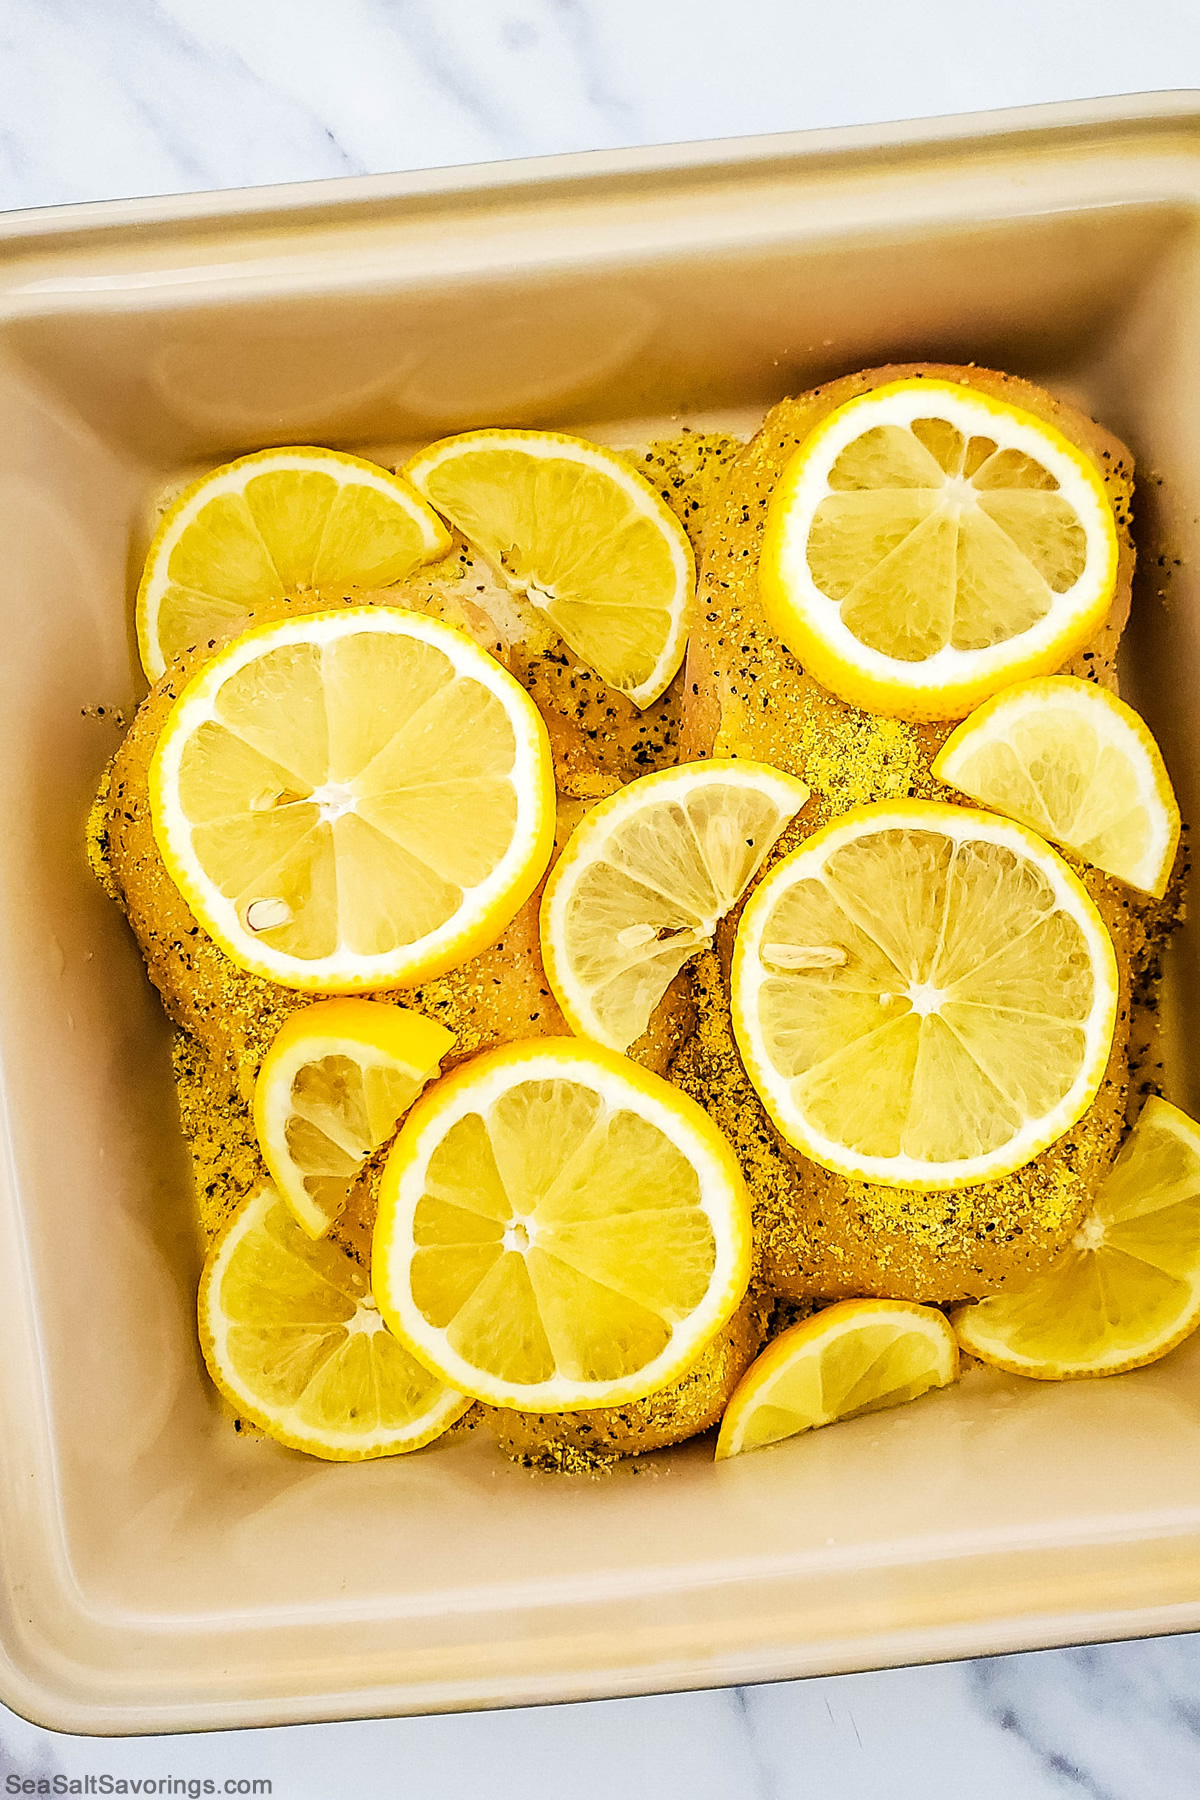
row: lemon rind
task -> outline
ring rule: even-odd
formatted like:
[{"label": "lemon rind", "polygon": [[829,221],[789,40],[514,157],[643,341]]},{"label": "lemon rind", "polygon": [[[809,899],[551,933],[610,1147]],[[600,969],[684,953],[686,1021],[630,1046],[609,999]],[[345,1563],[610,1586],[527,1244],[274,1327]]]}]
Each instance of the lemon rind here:
[{"label": "lemon rind", "polygon": [[[1172,1330],[1149,1342],[1140,1353],[1132,1357],[1114,1352],[1111,1356],[1076,1362],[1015,1356],[1005,1351],[1006,1338],[973,1328],[971,1321],[986,1302],[971,1302],[954,1310],[949,1317],[963,1351],[1004,1372],[1044,1382],[1096,1378],[1128,1372],[1155,1363],[1183,1343],[1200,1325],[1200,1255],[1191,1281],[1192,1301],[1189,1308],[1182,1309]],[[1146,1101],[1134,1127],[1134,1133],[1145,1122],[1156,1121],[1187,1141],[1200,1167],[1200,1126],[1180,1109],[1160,1096],[1150,1095]],[[1103,1185],[1097,1199],[1097,1211],[1103,1205]]]},{"label": "lemon rind", "polygon": [[[848,702],[872,712],[922,721],[961,718],[1002,687],[1058,669],[1095,636],[1112,605],[1119,567],[1116,523],[1099,471],[1083,452],[1053,426],[1020,409],[946,381],[905,378],[854,397],[823,420],[790,458],[770,499],[759,567],[760,595],[771,626],[818,682]],[[839,450],[863,430],[861,415],[877,411],[895,401],[895,423],[933,414],[972,418],[977,429],[1002,418],[1009,427],[1005,445],[1024,449],[1055,474],[1089,534],[1088,564],[1071,591],[1057,598],[1042,621],[1000,646],[981,652],[955,652],[948,646],[920,664],[905,663],[866,646],[842,624],[837,604],[815,588],[804,552],[813,511],[827,490],[825,478]],[[1106,548],[1093,568],[1093,548],[1100,539]],[[979,658],[975,674],[963,672],[970,660]],[[1070,602],[1087,578],[1083,599]]]},{"label": "lemon rind", "polygon": [[334,1433],[321,1437],[295,1424],[295,1410],[272,1409],[231,1374],[229,1360],[220,1354],[226,1332],[220,1311],[212,1304],[224,1272],[243,1237],[257,1224],[258,1218],[279,1197],[268,1187],[249,1196],[226,1224],[209,1251],[201,1277],[197,1304],[200,1345],[209,1376],[228,1404],[283,1446],[329,1461],[346,1462],[370,1460],[420,1449],[440,1436],[474,1404],[467,1396],[446,1389],[441,1400],[418,1417],[406,1432]]},{"label": "lemon rind", "polygon": [[1183,1322],[1167,1336],[1134,1357],[1115,1356],[1083,1364],[1022,1359],[1004,1351],[1004,1340],[974,1331],[963,1322],[963,1314],[972,1307],[956,1309],[950,1316],[963,1352],[1002,1372],[1044,1382],[1068,1381],[1117,1375],[1154,1364],[1180,1345],[1200,1326],[1200,1283],[1199,1279],[1194,1286],[1192,1306],[1182,1317]]},{"label": "lemon rind", "polygon": [[[932,775],[983,805],[1004,809],[986,795],[962,785],[959,778],[969,754],[981,742],[1003,741],[1006,734],[1001,727],[1007,712],[1019,717],[1028,709],[1051,704],[1072,706],[1083,715],[1097,707],[1106,710],[1111,726],[1108,741],[1121,737],[1129,762],[1139,774],[1143,794],[1154,796],[1158,808],[1147,807],[1153,828],[1152,841],[1141,864],[1133,871],[1102,865],[1108,873],[1157,899],[1164,895],[1174,862],[1181,830],[1179,808],[1161,751],[1143,718],[1117,695],[1093,682],[1066,675],[1050,675],[1032,679],[1002,690],[970,714],[951,734],[931,765]],[[1068,850],[1081,855],[1078,846],[1056,838]]]},{"label": "lemon rind", "polygon": [[[767,1113],[784,1140],[820,1166],[851,1179],[932,1192],[977,1185],[1013,1173],[1066,1133],[1087,1110],[1099,1089],[1110,1054],[1119,998],[1119,973],[1112,940],[1083,884],[1056,851],[1027,827],[998,815],[945,803],[909,799],[880,802],[855,808],[826,825],[773,867],[754,890],[739,923],[731,970],[731,1004],[734,1032],[745,1069]],[[1087,1051],[1073,1085],[1053,1112],[994,1152],[937,1166],[909,1158],[858,1157],[804,1124],[782,1095],[782,1083],[758,1049],[750,1022],[764,974],[758,955],[761,936],[776,893],[788,884],[801,858],[819,868],[836,845],[860,835],[867,825],[873,830],[900,828],[941,830],[962,840],[977,835],[1018,849],[1041,867],[1085,934],[1101,994],[1086,1027]]]},{"label": "lemon rind", "polygon": [[[746,1424],[758,1405],[769,1401],[770,1389],[796,1357],[815,1354],[823,1340],[881,1320],[915,1319],[910,1331],[923,1331],[931,1345],[941,1350],[941,1361],[930,1360],[936,1371],[929,1388],[948,1386],[959,1374],[959,1343],[949,1322],[939,1310],[916,1302],[886,1299],[853,1299],[837,1302],[782,1332],[753,1362],[743,1376],[725,1408],[715,1450],[715,1460],[722,1461],[744,1452]],[[797,1426],[791,1437],[839,1420],[836,1416]]]},{"label": "lemon rind", "polygon": [[[411,458],[398,472],[433,506],[422,485],[431,470],[448,461],[473,443],[501,449],[509,444],[532,456],[554,457],[581,462],[610,476],[637,505],[638,509],[658,525],[669,544],[676,573],[676,591],[671,609],[672,627],[650,675],[635,688],[616,688],[642,710],[661,696],[681,666],[689,632],[690,600],[696,585],[695,555],[683,526],[649,481],[617,452],[601,444],[562,433],[534,430],[485,428],[440,439]],[[507,586],[505,571],[496,569],[497,577]]]},{"label": "lemon rind", "polygon": [[[552,851],[556,819],[553,761],[547,728],[536,706],[513,676],[462,632],[443,622],[399,608],[371,605],[290,617],[254,626],[229,643],[199,670],[179,695],[154,750],[148,779],[152,825],[163,863],[200,925],[240,968],[301,993],[351,994],[412,987],[457,967],[493,943],[539,885]],[[444,651],[460,674],[477,679],[504,703],[517,743],[511,779],[518,798],[518,817],[511,844],[489,876],[466,894],[475,904],[463,907],[433,933],[389,955],[369,958],[340,953],[306,963],[251,941],[237,923],[235,909],[191,858],[186,821],[170,802],[188,737],[212,713],[222,682],[255,658],[262,648],[318,637],[325,642],[363,631],[410,636]]]},{"label": "lemon rind", "polygon": [[[286,1149],[285,1131],[292,1085],[299,1070],[315,1058],[341,1054],[365,1067],[389,1067],[401,1071],[422,1086],[436,1077],[441,1060],[455,1044],[455,1035],[437,1021],[390,1003],[350,997],[317,1002],[292,1014],[278,1032],[262,1064],[255,1083],[253,1115],[259,1147],[272,1180],[302,1228],[313,1240],[326,1236],[335,1220],[316,1206],[304,1189],[302,1173]],[[399,1054],[396,1046],[383,1040],[403,1036],[425,1039],[417,1059]]]},{"label": "lemon rind", "polygon": [[357,456],[316,446],[295,446],[257,451],[222,465],[189,484],[164,511],[148,547],[135,602],[135,619],[139,658],[150,682],[160,679],[167,666],[157,635],[158,605],[169,579],[168,568],[171,552],[203,503],[224,493],[241,493],[251,476],[264,468],[282,471],[311,472],[326,464],[330,473],[355,474],[356,482],[376,488],[401,505],[421,530],[425,546],[412,565],[414,569],[445,555],[453,540],[438,514],[402,476]]},{"label": "lemon rind", "polygon": [[[722,1134],[696,1102],[655,1075],[602,1046],[575,1039],[523,1040],[470,1059],[420,1097],[408,1114],[383,1167],[372,1257],[372,1283],[378,1308],[392,1332],[420,1362],[451,1388],[493,1405],[532,1412],[589,1410],[640,1399],[680,1377],[732,1318],[748,1287],[752,1254],[749,1200],[741,1168]],[[482,1112],[512,1084],[537,1079],[577,1079],[648,1119],[687,1154],[697,1172],[716,1240],[716,1260],[705,1300],[676,1329],[660,1356],[631,1375],[609,1382],[575,1382],[561,1378],[521,1387],[495,1378],[459,1357],[413,1305],[405,1273],[416,1247],[411,1226],[429,1158],[451,1125],[468,1112]]]}]

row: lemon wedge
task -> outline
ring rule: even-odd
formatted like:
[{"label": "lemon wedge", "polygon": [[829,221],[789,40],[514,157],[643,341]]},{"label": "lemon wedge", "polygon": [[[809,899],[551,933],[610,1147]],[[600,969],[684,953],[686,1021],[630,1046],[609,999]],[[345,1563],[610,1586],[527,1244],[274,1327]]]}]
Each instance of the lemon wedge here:
[{"label": "lemon wedge", "polygon": [[1103,870],[1158,898],[1165,892],[1180,837],[1180,813],[1159,747],[1140,716],[1105,688],[1071,677],[1051,675],[1006,689],[969,716],[952,734],[931,766],[935,776],[974,799],[1019,820]]},{"label": "lemon wedge", "polygon": [[401,471],[408,481],[484,555],[510,589],[534,603],[574,652],[607,682],[644,708],[662,693],[680,667],[686,640],[688,610],[695,586],[694,560],[686,532],[650,484],[619,455],[597,444],[552,432],[488,429],[440,440],[417,455]]},{"label": "lemon wedge", "polygon": [[262,602],[313,589],[378,589],[399,581],[416,567],[445,555],[452,540],[441,520],[404,479],[358,457],[315,447],[300,446],[259,451],[213,470],[189,486],[164,513],[148,551],[135,605],[140,656],[149,680],[157,680],[173,657],[186,647],[228,634],[249,611]]},{"label": "lemon wedge", "polygon": [[951,1315],[962,1349],[984,1361],[1011,1372],[1045,1380],[1114,1374],[1157,1361],[1200,1325],[1200,1126],[1166,1100],[1151,1096],[1096,1197],[1094,1207],[1061,1257],[1044,1273]]},{"label": "lemon wedge", "polygon": [[762,599],[774,628],[815,678],[845,700],[874,712],[923,719],[960,718],[1005,684],[1058,669],[1096,633],[1113,602],[1118,548],[1114,514],[1095,465],[1059,431],[1033,415],[951,382],[906,378],[862,394],[831,413],[793,454],[771,499],[760,566]]},{"label": "lemon wedge", "polygon": [[622,1051],[641,1037],[671,980],[694,954],[711,944],[717,922],[740,899],[782,831],[810,797],[805,783],[765,765],[732,759],[688,764],[639,778],[594,807],[572,834],[546,887],[541,910],[541,944],[547,977],[571,1030]]},{"label": "lemon wedge", "polygon": [[1108,1059],[1117,1011],[1118,971],[1112,943],[1091,898],[1062,859],[1027,828],[990,814],[935,802],[899,801],[862,807],[825,827],[777,864],[752,894],[739,925],[732,970],[732,1020],[746,1070],[782,1136],[819,1164],[850,1177],[916,1188],[945,1188],[992,1180],[1023,1165],[1074,1125],[1096,1095]]},{"label": "lemon wedge", "polygon": [[383,1171],[372,1261],[374,1290],[382,1315],[414,1354],[448,1384],[494,1405],[541,1412],[607,1407],[654,1392],[679,1377],[731,1318],[747,1287],[750,1268],[750,1208],[740,1171],[724,1139],[699,1106],[662,1080],[600,1046],[548,1038],[487,1053],[463,1065],[416,1102],[392,1147]]},{"label": "lemon wedge", "polygon": [[313,1242],[297,1223],[285,1201],[269,1187],[245,1200],[211,1248],[201,1279],[198,1310],[201,1348],[214,1383],[236,1409],[284,1445],[330,1460],[361,1460],[417,1449],[443,1433],[472,1403],[426,1371],[385,1327],[358,1264],[330,1242]]},{"label": "lemon wedge", "polygon": [[440,1060],[455,1043],[454,1034],[437,1022],[402,1007],[364,999],[348,998],[317,1002],[292,1014],[277,1034],[258,1074],[254,1097],[255,1126],[263,1158],[275,1184],[310,1237],[321,1237],[343,1210],[354,1181],[367,1157],[394,1134],[398,1122],[428,1081],[437,1074]]},{"label": "lemon wedge", "polygon": [[959,1358],[954,1332],[944,1315],[930,1307],[902,1301],[858,1299],[833,1304],[781,1333],[749,1368],[731,1398],[722,1421],[715,1453],[717,1461],[780,1441],[817,1426],[906,1403],[933,1388],[947,1385],[957,1378]]},{"label": "lemon wedge", "polygon": [[380,605],[296,616],[255,627],[227,645],[190,680],[171,710],[154,752],[149,777],[152,823],[165,866],[199,923],[240,967],[294,989],[333,992],[408,986],[458,965],[494,941],[541,879],[552,847],[555,818],[553,771],[547,731],[529,696],[501,666],[462,633],[433,619]]}]

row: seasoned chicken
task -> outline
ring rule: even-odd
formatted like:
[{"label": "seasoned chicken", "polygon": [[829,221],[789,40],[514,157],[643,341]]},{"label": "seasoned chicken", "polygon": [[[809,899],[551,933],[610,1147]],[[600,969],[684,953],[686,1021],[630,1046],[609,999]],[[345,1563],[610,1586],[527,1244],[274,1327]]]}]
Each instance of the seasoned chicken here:
[{"label": "seasoned chicken", "polygon": [[[941,1194],[897,1189],[832,1175],[784,1143],[756,1097],[738,1059],[729,1018],[727,973],[736,919],[728,920],[698,969],[698,1026],[673,1066],[673,1078],[707,1107],[737,1148],[754,1195],[758,1276],[769,1289],[793,1297],[872,1295],[944,1301],[992,1293],[1011,1277],[1043,1265],[1069,1240],[1120,1140],[1125,1120],[1130,993],[1151,958],[1162,918],[1114,879],[1080,866],[1080,872],[1113,935],[1123,980],[1120,1018],[1104,1084],[1090,1110],[1073,1130],[1023,1169],[999,1181]],[[770,762],[807,780],[813,798],[775,849],[776,858],[830,819],[857,804],[906,796],[955,798],[930,775],[930,762],[953,727],[879,717],[847,705],[818,685],[768,627],[758,596],[757,563],[768,500],[788,458],[822,418],[849,398],[887,382],[919,374],[977,388],[1050,421],[1097,463],[1116,514],[1120,547],[1117,593],[1106,625],[1069,671],[1116,687],[1115,651],[1128,613],[1134,552],[1129,530],[1133,464],[1128,451],[1099,426],[1026,381],[976,368],[921,365],[883,368],[851,376],[776,406],[758,435],[727,470],[722,499],[710,520],[686,671],[680,758],[736,755]]]},{"label": "seasoned chicken", "polygon": [[[97,869],[125,910],[170,1016],[212,1055],[230,1061],[242,1093],[248,1095],[263,1057],[284,1018],[309,998],[238,969],[197,924],[161,862],[150,819],[147,776],[153,750],[176,696],[219,645],[217,639],[182,654],[149,694],[103,780],[90,835]],[[675,762],[682,680],[643,713],[592,675],[543,624],[498,589],[460,542],[443,564],[420,572],[412,581],[374,596],[380,602],[432,613],[468,631],[509,666],[537,702],[550,730],[560,797],[560,845],[588,804],[640,774]],[[496,944],[457,970],[396,997],[446,1024],[458,1038],[450,1061],[516,1038],[568,1032],[545,979],[538,942],[538,894],[517,914]],[[682,439],[678,451],[653,446],[636,459],[695,531],[700,504],[697,494],[736,447],[730,439]],[[689,986],[676,982],[635,1056],[662,1071],[691,1023]],[[253,621],[363,601],[364,596],[309,595],[265,604]]]},{"label": "seasoned chicken", "polygon": [[653,1394],[617,1407],[556,1414],[528,1413],[505,1408],[479,1407],[480,1419],[491,1427],[504,1453],[533,1466],[569,1472],[587,1467],[588,1461],[647,1453],[685,1440],[717,1424],[738,1382],[764,1341],[770,1303],[751,1295],[683,1377]]}]

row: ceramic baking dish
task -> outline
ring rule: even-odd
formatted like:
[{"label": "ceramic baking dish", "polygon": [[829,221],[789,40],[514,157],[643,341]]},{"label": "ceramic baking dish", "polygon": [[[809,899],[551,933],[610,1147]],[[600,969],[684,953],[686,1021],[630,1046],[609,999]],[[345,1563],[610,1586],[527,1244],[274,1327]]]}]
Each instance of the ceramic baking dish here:
[{"label": "ceramic baking dish", "polygon": [[[127,1733],[539,1702],[793,1676],[1200,1625],[1200,1341],[1145,1371],[1094,1384],[1041,1385],[978,1372],[953,1390],[719,1467],[703,1441],[600,1479],[541,1475],[507,1465],[483,1439],[371,1465],[330,1467],[232,1433],[201,1370],[192,1321],[198,1256],[170,1075],[168,1029],[122,921],[86,872],[81,831],[90,793],[140,687],[129,624],[138,540],[155,495],[184,472],[269,443],[311,441],[383,453],[486,422],[563,426],[627,443],[690,420],[754,425],[770,401],[833,374],[892,359],[976,360],[1031,376],[1089,407],[1136,450],[1141,562],[1123,677],[1166,748],[1187,818],[1200,789],[1200,97],[1164,96],[925,123],[16,215],[0,220],[0,1074],[0,1698],[30,1719],[72,1732]],[[1194,927],[1171,953],[1163,1056],[1168,1097],[1197,1110],[1200,1066],[1184,1024],[1200,998]]]}]

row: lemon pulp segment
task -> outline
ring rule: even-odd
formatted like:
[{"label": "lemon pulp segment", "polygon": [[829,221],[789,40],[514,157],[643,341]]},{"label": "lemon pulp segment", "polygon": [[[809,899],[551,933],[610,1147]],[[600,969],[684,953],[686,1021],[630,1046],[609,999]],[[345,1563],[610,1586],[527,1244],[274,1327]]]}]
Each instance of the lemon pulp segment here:
[{"label": "lemon pulp segment", "polygon": [[832,1305],[781,1333],[749,1368],[726,1408],[715,1453],[718,1460],[779,1441],[821,1425],[902,1404],[957,1378],[958,1352],[954,1332],[944,1316],[933,1308],[892,1300],[850,1300]]},{"label": "lemon pulp segment", "polygon": [[433,1377],[384,1326],[361,1269],[332,1243],[311,1241],[275,1190],[265,1188],[245,1201],[211,1249],[199,1287],[200,1344],[214,1382],[236,1408],[280,1442],[330,1460],[359,1460],[415,1449],[435,1438],[467,1410],[470,1402]]},{"label": "lemon pulp segment", "polygon": [[165,865],[200,923],[240,966],[294,988],[336,992],[412,984],[461,961],[493,941],[538,883],[553,844],[553,773],[546,730],[534,705],[512,677],[462,633],[429,618],[375,605],[291,618],[252,629],[223,649],[183,690],[161,734],[150,770],[151,818]]},{"label": "lemon pulp segment", "polygon": [[683,1371],[732,1316],[748,1284],[750,1244],[748,1205],[740,1172],[721,1135],[698,1107],[664,1082],[598,1046],[563,1039],[516,1045],[471,1060],[422,1098],[407,1117],[385,1164],[373,1253],[373,1281],[382,1314],[421,1360],[463,1391],[498,1405],[541,1411],[607,1406],[652,1392]]},{"label": "lemon pulp segment", "polygon": [[1116,1373],[1152,1362],[1180,1343],[1200,1322],[1200,1127],[1181,1110],[1152,1095],[1068,1250],[1043,1274],[952,1315],[962,1348],[991,1364],[1041,1380]]},{"label": "lemon pulp segment", "polygon": [[955,806],[913,801],[864,806],[824,828],[777,865],[754,892],[740,922],[732,972],[733,1022],[747,1071],[784,1138],[826,1167],[864,1180],[918,1187],[945,1187],[988,1180],[1021,1166],[1069,1128],[1090,1104],[1103,1075],[1115,1025],[1118,991],[1116,958],[1104,924],[1081,884],[1051,848],[1020,825]]},{"label": "lemon pulp segment", "polygon": [[406,464],[403,475],[484,554],[507,584],[538,607],[581,659],[639,706],[646,706],[663,692],[681,663],[695,575],[691,546],[681,525],[649,483],[621,457],[600,445],[556,433],[497,429],[468,433],[433,444]]},{"label": "lemon pulp segment", "polygon": [[541,909],[541,940],[547,976],[572,1029],[621,1051],[641,1037],[673,977],[698,950],[711,944],[718,920],[741,898],[782,831],[810,797],[805,783],[764,765],[735,760],[684,765],[636,780],[592,809],[573,833],[548,882]]}]

